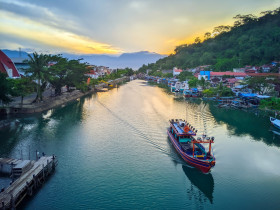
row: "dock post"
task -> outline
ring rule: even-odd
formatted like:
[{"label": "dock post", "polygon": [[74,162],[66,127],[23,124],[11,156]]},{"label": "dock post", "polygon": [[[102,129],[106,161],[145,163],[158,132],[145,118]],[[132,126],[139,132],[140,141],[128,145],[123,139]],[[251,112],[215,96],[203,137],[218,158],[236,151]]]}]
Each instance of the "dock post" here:
[{"label": "dock post", "polygon": [[44,164],[42,164],[43,176],[43,181],[45,181],[45,173]]},{"label": "dock post", "polygon": [[11,201],[10,205],[12,210],[15,210],[15,204],[13,195],[11,192],[10,196],[11,194],[11,200],[10,203]]},{"label": "dock post", "polygon": [[49,160],[47,160],[47,165],[46,166],[47,170],[46,171],[48,176],[49,172]]},{"label": "dock post", "polygon": [[33,174],[34,188],[35,190],[37,187],[37,182],[35,174]]},{"label": "dock post", "polygon": [[3,200],[2,203],[2,209],[5,210],[5,205]]},{"label": "dock post", "polygon": [[52,159],[52,170],[55,170],[55,156],[53,154]]},{"label": "dock post", "polygon": [[16,181],[15,180],[13,169],[15,165],[12,161],[11,166],[11,172],[12,178],[12,182]]}]

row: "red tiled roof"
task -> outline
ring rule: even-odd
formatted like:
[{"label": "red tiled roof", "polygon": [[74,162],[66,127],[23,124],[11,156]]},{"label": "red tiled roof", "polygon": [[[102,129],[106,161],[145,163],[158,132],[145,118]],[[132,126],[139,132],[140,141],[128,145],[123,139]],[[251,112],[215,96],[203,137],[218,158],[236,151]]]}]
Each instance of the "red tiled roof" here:
[{"label": "red tiled roof", "polygon": [[20,77],[20,75],[14,64],[11,60],[5,53],[0,50],[0,72],[7,74],[8,74],[6,69],[12,69],[12,77]]},{"label": "red tiled roof", "polygon": [[173,70],[176,72],[182,72],[184,70],[178,69]]},{"label": "red tiled roof", "polygon": [[227,79],[228,83],[233,83],[237,82],[237,79],[233,78],[229,78]]},{"label": "red tiled roof", "polygon": [[280,77],[280,74],[278,73],[247,73],[248,76],[276,76]]},{"label": "red tiled roof", "polygon": [[210,76],[222,76],[226,75],[230,76],[243,77],[247,76],[247,74],[242,72],[210,72]]}]

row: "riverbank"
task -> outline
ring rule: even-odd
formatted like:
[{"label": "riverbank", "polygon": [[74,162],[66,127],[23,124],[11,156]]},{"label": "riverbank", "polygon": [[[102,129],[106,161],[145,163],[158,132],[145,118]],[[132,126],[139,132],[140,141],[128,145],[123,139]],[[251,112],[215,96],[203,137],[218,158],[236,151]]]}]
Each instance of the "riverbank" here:
[{"label": "riverbank", "polygon": [[[275,116],[279,115],[279,110],[275,109],[270,109],[266,107],[263,107],[259,106],[254,108],[241,109],[244,111],[248,111],[261,112],[265,113],[265,115],[270,116]],[[173,93],[170,88],[167,84],[159,83],[151,81],[148,81],[148,85],[149,84],[153,86],[156,86],[160,88],[164,89],[164,91],[168,94],[173,94]],[[189,98],[192,99],[199,99],[207,101],[212,101],[216,103],[217,106],[218,104],[220,99],[215,97],[199,97],[197,98]],[[226,107],[221,106],[221,107],[218,108],[228,108],[235,109],[233,108],[228,106]],[[183,98],[184,98],[183,94],[182,97]]]},{"label": "riverbank", "polygon": [[[58,96],[53,96],[50,94],[48,94],[44,96],[44,100],[42,102],[32,103],[33,99],[32,97],[28,97],[27,96],[22,105],[20,101],[18,101],[14,102],[7,106],[1,107],[0,110],[0,115],[4,115],[25,114],[38,113],[63,105],[67,103],[78,99],[89,94],[100,91],[103,91],[103,88],[107,87],[107,84],[103,83],[102,84],[96,85],[91,89],[85,92],[83,92],[79,90],[74,90],[70,92],[65,92],[62,94]],[[116,85],[123,82],[127,81],[130,79],[127,77],[124,77],[111,81],[112,84]]]}]

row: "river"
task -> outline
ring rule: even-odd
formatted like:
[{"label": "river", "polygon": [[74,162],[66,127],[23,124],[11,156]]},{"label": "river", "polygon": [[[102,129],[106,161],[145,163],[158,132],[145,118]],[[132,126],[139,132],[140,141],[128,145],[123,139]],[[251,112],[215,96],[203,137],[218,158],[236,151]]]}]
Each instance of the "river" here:
[{"label": "river", "polygon": [[[212,104],[199,100],[189,101],[167,94],[163,89],[148,85],[144,80],[134,80],[112,90],[88,96],[64,106],[39,114],[18,118],[19,123],[8,128],[0,130],[1,143],[0,150],[0,157],[7,157],[28,159],[30,153],[34,159],[36,150],[50,155],[55,154],[59,161],[56,171],[32,199],[24,203],[22,207],[26,209],[176,209],[278,209],[280,205],[280,139],[278,131],[272,128],[267,116],[239,110],[220,109]],[[216,165],[210,173],[206,175],[187,165],[178,155],[167,138],[166,130],[170,118],[178,118],[187,119],[198,131],[198,136],[204,132],[209,136],[215,136],[215,141],[213,149],[216,160]]]}]

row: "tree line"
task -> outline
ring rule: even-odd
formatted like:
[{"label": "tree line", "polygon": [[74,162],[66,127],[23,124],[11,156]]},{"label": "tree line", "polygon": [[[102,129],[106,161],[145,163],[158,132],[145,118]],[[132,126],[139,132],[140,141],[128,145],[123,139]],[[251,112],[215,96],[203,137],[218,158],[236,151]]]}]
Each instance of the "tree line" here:
[{"label": "tree line", "polygon": [[80,60],[70,60],[61,56],[60,54],[56,55],[39,54],[35,51],[32,55],[28,55],[29,59],[24,61],[29,65],[29,68],[25,70],[25,75],[18,79],[9,79],[6,74],[0,73],[0,101],[4,104],[10,103],[12,101],[12,97],[16,97],[21,96],[21,104],[24,97],[32,93],[36,92],[36,96],[32,102],[38,102],[43,101],[43,93],[49,85],[54,91],[54,95],[61,95],[62,91],[62,87],[67,86],[67,91],[71,91],[71,87],[83,91],[89,90],[91,85],[97,84],[101,80],[111,80],[125,76],[129,76],[135,73],[131,68],[119,69],[110,74],[98,79],[92,79],[90,83],[87,82],[87,76],[84,75],[90,71],[89,64],[80,62]]}]

